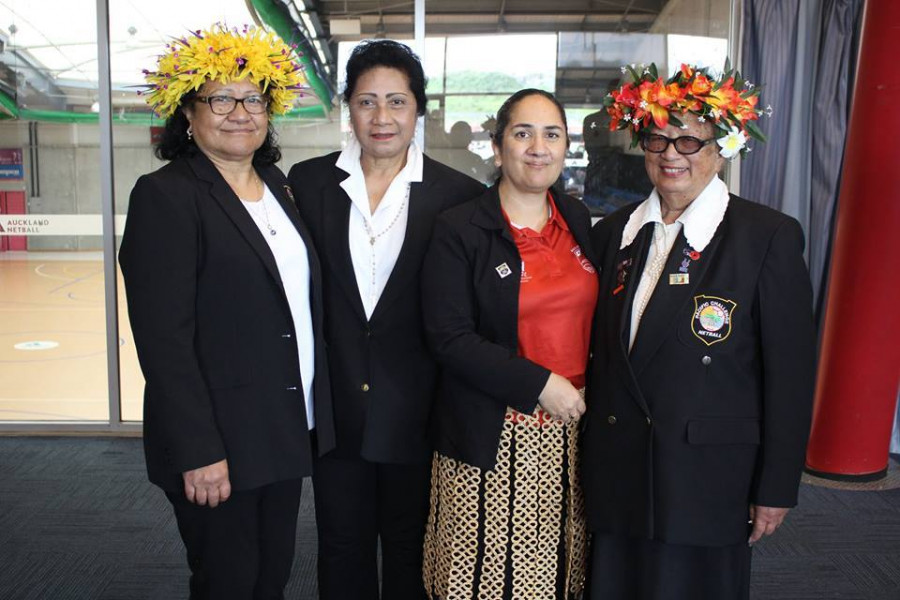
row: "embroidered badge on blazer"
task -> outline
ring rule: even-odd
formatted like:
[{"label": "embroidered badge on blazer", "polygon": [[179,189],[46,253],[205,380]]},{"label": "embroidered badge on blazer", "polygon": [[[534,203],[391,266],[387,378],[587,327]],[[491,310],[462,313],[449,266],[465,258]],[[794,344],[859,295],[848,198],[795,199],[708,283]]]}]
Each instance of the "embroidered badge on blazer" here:
[{"label": "embroidered badge on blazer", "polygon": [[708,346],[725,340],[731,333],[733,313],[737,306],[736,302],[718,297],[703,295],[694,296],[694,308],[691,325],[692,333]]}]

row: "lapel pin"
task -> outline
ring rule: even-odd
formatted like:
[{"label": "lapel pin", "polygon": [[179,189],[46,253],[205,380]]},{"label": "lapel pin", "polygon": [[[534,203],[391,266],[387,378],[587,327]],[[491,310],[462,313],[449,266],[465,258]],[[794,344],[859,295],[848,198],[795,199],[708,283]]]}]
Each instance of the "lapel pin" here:
[{"label": "lapel pin", "polygon": [[512,272],[510,268],[506,262],[505,262],[495,267],[495,269],[501,278],[505,278],[511,274]]},{"label": "lapel pin", "polygon": [[676,273],[672,274],[669,274],[669,285],[684,285],[689,284],[689,273]]},{"label": "lapel pin", "polygon": [[294,197],[291,189],[289,185],[285,185],[283,186],[285,193],[292,202],[294,202]]}]

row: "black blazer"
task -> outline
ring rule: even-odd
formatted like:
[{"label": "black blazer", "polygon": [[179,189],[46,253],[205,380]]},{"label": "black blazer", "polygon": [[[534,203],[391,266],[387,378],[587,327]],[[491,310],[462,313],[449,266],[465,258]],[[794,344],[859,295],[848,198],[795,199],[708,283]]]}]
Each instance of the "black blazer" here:
[{"label": "black blazer", "polygon": [[[183,490],[182,472],[228,459],[230,481],[235,490],[255,488],[272,482],[311,475],[311,452],[293,322],[275,260],[256,224],[211,162],[201,152],[193,156],[175,160],[153,173],[140,177],[133,189],[119,257],[127,295],[129,315],[139,359],[146,380],[144,410],[144,440],[149,480],[167,490]],[[321,270],[310,236],[290,200],[285,178],[276,166],[258,167],[258,172],[286,212],[306,244],[310,262],[315,353],[314,403],[319,452],[328,451],[334,444],[333,421],[322,330]]]},{"label": "black blazer", "polygon": [[[435,410],[436,448],[441,454],[484,469],[493,469],[506,408],[511,407],[525,414],[531,414],[550,375],[550,370],[518,355],[518,305],[521,274],[521,258],[500,207],[498,188],[494,186],[480,197],[445,213],[438,220],[423,271],[423,303],[426,328],[431,346],[442,369],[440,388]],[[597,264],[589,242],[590,215],[583,203],[561,194],[555,198],[557,207],[591,264]]]},{"label": "black blazer", "polygon": [[325,327],[337,437],[336,457],[359,457],[375,462],[408,464],[425,463],[430,459],[432,448],[428,427],[435,387],[436,367],[426,345],[422,324],[419,278],[424,255],[437,214],[480,193],[484,188],[480,183],[424,156],[423,182],[411,184],[408,223],[402,248],[392,273],[370,319],[366,318],[350,257],[348,233],[351,201],[339,183],[349,176],[335,165],[339,152],[295,164],[288,175],[299,210],[309,228],[324,265],[323,272],[324,296],[326,304]]},{"label": "black blazer", "polygon": [[[815,343],[810,280],[803,259],[803,233],[797,221],[778,212],[731,195],[725,216],[709,245],[695,261],[684,253],[688,248],[683,232],[677,240],[644,315],[630,355],[628,349],[631,304],[653,233],[646,225],[631,245],[619,251],[623,228],[636,204],[617,211],[596,226],[591,235],[603,267],[588,384],[588,410],[583,437],[582,478],[591,530],[646,537],[671,543],[715,546],[747,542],[749,504],[787,508],[795,505],[808,434],[813,393]],[[669,275],[678,274],[686,258],[689,282],[683,285],[671,285]],[[708,313],[719,320],[700,321]]]}]

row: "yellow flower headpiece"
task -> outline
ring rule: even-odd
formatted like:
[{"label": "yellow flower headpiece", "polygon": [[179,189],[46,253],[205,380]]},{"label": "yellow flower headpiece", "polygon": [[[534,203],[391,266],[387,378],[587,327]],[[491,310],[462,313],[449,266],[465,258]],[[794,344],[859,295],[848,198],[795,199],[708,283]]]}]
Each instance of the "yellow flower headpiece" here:
[{"label": "yellow flower headpiece", "polygon": [[294,60],[296,44],[289,46],[275,35],[253,26],[244,26],[241,30],[216,23],[209,30],[193,32],[188,36],[177,39],[166,45],[166,53],[159,57],[156,71],[143,70],[147,84],[146,100],[160,117],[168,118],[175,112],[184,94],[198,90],[207,81],[218,81],[223,84],[233,81],[247,80],[259,86],[262,92],[269,96],[272,114],[282,114],[290,109],[303,88],[305,81],[300,64]]},{"label": "yellow flower headpiece", "polygon": [[686,127],[678,117],[690,112],[697,116],[700,122],[712,121],[721,155],[727,159],[750,150],[746,145],[748,136],[764,142],[766,138],[754,122],[763,114],[771,115],[771,107],[761,110],[757,108],[760,88],[742,78],[739,72],[730,68],[727,60],[724,72],[716,79],[707,69],[685,64],[668,80],[663,80],[658,74],[656,64],[622,66],[622,73],[630,75],[631,80],[604,97],[604,105],[610,117],[610,130],[627,129],[632,132],[632,146],[637,145],[642,132],[652,126],[663,128],[671,122],[677,126]]}]

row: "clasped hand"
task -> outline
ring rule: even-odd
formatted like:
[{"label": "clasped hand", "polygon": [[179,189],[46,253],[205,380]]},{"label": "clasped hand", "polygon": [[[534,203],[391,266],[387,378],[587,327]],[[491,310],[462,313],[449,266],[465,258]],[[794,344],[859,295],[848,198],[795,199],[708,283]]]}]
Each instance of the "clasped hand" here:
[{"label": "clasped hand", "polygon": [[586,406],[582,396],[569,380],[552,372],[538,399],[541,407],[554,418],[565,422],[577,420],[586,410]]}]

